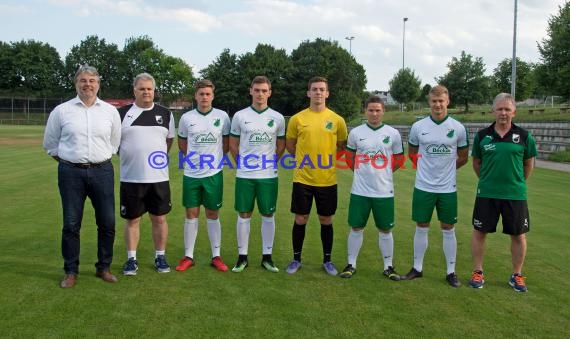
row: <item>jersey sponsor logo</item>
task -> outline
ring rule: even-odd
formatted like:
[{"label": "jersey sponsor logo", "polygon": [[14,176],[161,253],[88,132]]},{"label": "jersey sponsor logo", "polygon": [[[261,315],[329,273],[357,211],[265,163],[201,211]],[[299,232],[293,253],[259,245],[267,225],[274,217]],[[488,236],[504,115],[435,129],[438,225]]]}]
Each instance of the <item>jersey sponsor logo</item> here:
[{"label": "jersey sponsor logo", "polygon": [[265,132],[255,132],[250,135],[249,139],[249,143],[252,145],[267,144],[271,144],[273,140],[272,139],[270,135],[269,135]]},{"label": "jersey sponsor logo", "polygon": [[159,115],[155,115],[155,119],[158,124],[162,125],[163,123],[163,117]]},{"label": "jersey sponsor logo", "polygon": [[201,133],[203,134],[198,134],[198,135],[194,137],[194,143],[199,144],[215,144],[219,141],[218,140],[212,133]]},{"label": "jersey sponsor logo", "polygon": [[496,146],[495,145],[494,143],[490,143],[492,144],[488,144],[482,145],[483,151],[495,151]]},{"label": "jersey sponsor logo", "polygon": [[520,143],[520,135],[515,133],[513,133],[512,138],[513,143]]},{"label": "jersey sponsor logo", "polygon": [[426,147],[426,150],[427,154],[431,155],[442,156],[446,156],[451,154],[451,148],[444,144],[431,144]]},{"label": "jersey sponsor logo", "polygon": [[453,138],[453,137],[455,133],[454,129],[450,129],[450,131],[449,129],[446,135],[449,138]]}]

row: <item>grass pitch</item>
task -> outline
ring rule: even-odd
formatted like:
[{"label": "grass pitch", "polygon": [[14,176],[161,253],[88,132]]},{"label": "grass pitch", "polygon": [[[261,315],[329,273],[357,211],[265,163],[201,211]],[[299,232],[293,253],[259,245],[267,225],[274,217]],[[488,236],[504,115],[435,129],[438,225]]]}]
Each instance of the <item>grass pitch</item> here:
[{"label": "grass pitch", "polygon": [[[570,174],[537,168],[529,180],[529,204],[531,212],[531,231],[528,236],[528,251],[524,271],[529,289],[527,294],[516,293],[506,284],[510,273],[509,238],[499,233],[489,236],[485,261],[486,285],[481,291],[465,287],[471,271],[470,244],[470,219],[477,180],[468,163],[458,174],[459,220],[456,229],[458,244],[458,274],[464,286],[456,290],[445,283],[445,268],[439,228],[433,223],[429,236],[430,242],[424,265],[424,278],[412,281],[394,282],[383,278],[377,231],[370,222],[367,228],[356,275],[351,279],[328,277],[320,267],[322,257],[318,222],[314,212],[309,222],[303,255],[303,268],[295,275],[269,273],[260,268],[261,251],[259,214],[254,213],[250,239],[250,266],[241,274],[216,272],[209,264],[210,251],[205,224],[202,216],[195,253],[196,266],[186,272],[156,273],[153,269],[153,250],[148,218],[143,221],[138,252],[139,272],[134,278],[120,275],[126,255],[122,232],[123,222],[117,213],[117,232],[112,270],[120,277],[118,284],[108,284],[94,277],[96,256],[96,233],[91,206],[87,201],[82,233],[80,274],[78,284],[68,291],[57,287],[63,273],[60,251],[61,207],[57,185],[56,164],[41,148],[43,126],[0,126],[0,205],[2,220],[0,227],[1,336],[7,338],[235,337],[239,338],[266,337],[287,338],[310,337],[431,337],[439,338],[490,337],[564,338],[570,336],[570,311],[568,255],[568,210]],[[414,226],[410,216],[414,171],[408,168],[396,172],[395,266],[401,275],[411,268]],[[280,194],[276,216],[277,226],[273,260],[283,269],[291,258],[291,229],[293,218],[289,210],[292,171],[282,170],[280,174]],[[170,232],[166,255],[173,267],[183,254],[183,209],[180,204],[182,171],[177,169],[177,161],[171,161],[171,184],[174,208],[169,216]],[[346,265],[347,207],[352,176],[351,171],[339,170],[339,209],[335,218],[335,238],[333,260],[340,270]],[[225,201],[222,210],[222,255],[229,266],[237,259],[233,189],[235,171],[225,170]]]}]

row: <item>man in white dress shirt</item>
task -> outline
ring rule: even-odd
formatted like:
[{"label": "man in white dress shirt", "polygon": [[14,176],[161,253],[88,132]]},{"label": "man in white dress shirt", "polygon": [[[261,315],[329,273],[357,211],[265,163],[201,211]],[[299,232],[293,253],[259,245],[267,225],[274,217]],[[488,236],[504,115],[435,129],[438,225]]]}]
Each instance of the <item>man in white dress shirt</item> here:
[{"label": "man in white dress shirt", "polygon": [[80,234],[85,201],[89,197],[94,209],[98,235],[98,260],[95,264],[96,276],[107,282],[117,282],[116,277],[109,271],[113,256],[113,246],[115,235],[114,173],[111,158],[117,151],[120,142],[121,122],[117,109],[97,97],[101,79],[96,69],[90,66],[81,66],[76,73],[74,79],[77,97],[59,105],[51,112],[46,125],[43,146],[47,153],[59,162],[58,169],[58,183],[63,210],[62,249],[65,275],[60,284],[61,289],[75,286],[79,272]]}]

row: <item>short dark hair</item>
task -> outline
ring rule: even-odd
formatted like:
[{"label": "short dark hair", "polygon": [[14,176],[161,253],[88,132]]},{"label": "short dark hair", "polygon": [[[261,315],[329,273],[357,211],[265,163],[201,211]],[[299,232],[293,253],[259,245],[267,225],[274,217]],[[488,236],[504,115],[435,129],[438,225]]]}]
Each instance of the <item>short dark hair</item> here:
[{"label": "short dark hair", "polygon": [[315,76],[311,78],[310,79],[308,83],[308,89],[310,90],[312,84],[318,82],[322,82],[326,83],[327,87],[327,91],[328,89],[328,82],[326,78],[324,77],[319,76]]},{"label": "short dark hair", "polygon": [[385,109],[385,104],[383,100],[379,97],[374,95],[368,98],[365,103],[365,107],[367,108],[370,103],[380,103],[382,107],[382,109]]}]

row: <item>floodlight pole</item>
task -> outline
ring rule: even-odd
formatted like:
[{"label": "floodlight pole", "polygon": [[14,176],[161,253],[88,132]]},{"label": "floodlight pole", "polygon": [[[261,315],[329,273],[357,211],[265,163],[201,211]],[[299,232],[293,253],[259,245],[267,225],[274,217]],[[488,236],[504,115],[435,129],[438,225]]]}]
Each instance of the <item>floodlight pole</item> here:
[{"label": "floodlight pole", "polygon": [[514,2],[514,18],[513,39],[513,44],[512,65],[511,86],[511,94],[515,99],[516,89],[516,45],[517,23],[517,10],[518,4],[517,6],[518,1],[516,0]]},{"label": "floodlight pole", "polygon": [[351,48],[352,40],[354,40],[355,37],[353,36],[348,36],[344,38],[349,41],[349,52],[352,56]]},{"label": "floodlight pole", "polygon": [[405,67],[405,29],[406,23],[408,20],[407,16],[406,18],[405,16],[403,19],[403,33],[402,42],[403,40],[402,47],[402,71]]}]

